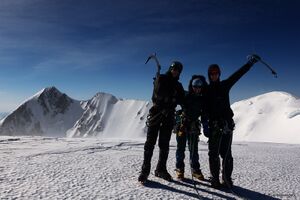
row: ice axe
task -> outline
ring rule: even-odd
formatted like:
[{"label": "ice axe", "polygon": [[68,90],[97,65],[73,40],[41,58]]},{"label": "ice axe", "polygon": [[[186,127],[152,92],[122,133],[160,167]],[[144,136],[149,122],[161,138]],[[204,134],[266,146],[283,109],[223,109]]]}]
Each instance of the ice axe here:
[{"label": "ice axe", "polygon": [[271,69],[273,68],[264,61],[260,59],[259,61],[263,64],[269,69],[271,70],[271,72],[274,76],[276,79],[278,77],[276,71],[275,73],[274,69]]},{"label": "ice axe", "polygon": [[249,60],[253,58],[260,62],[268,68],[274,76],[275,78],[279,77],[277,76],[277,72],[268,64],[257,55],[255,54],[251,54],[253,55],[248,55],[247,58]]},{"label": "ice axe", "polygon": [[160,74],[161,66],[156,56],[156,53],[154,53],[150,55],[146,61],[145,64],[147,64],[150,59],[154,59],[154,62],[155,60],[157,67],[157,71],[156,76],[157,78]]}]

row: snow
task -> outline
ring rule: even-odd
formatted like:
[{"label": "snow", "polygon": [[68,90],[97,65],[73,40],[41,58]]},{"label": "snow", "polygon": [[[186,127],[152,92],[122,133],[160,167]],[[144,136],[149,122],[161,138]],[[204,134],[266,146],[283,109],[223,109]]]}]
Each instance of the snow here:
[{"label": "snow", "polygon": [[[61,109],[56,103],[63,94],[54,87],[50,87],[42,90],[27,100],[15,111],[2,120],[0,126],[0,135],[7,135],[7,131],[12,135],[36,135],[60,137],[76,137],[123,138],[127,139],[134,138],[144,138],[146,133],[146,126],[145,124],[151,103],[146,101],[120,99],[110,94],[104,93],[97,93],[92,99],[85,101],[79,101],[66,96],[66,101],[73,102],[65,108],[67,112],[56,112]],[[276,143],[285,143],[300,144],[300,100],[288,93],[275,91],[237,102],[231,106],[234,112],[234,118],[236,125],[233,141],[271,142]],[[45,103],[41,104],[41,97]],[[203,136],[202,140],[207,140]],[[48,112],[44,112],[45,108]],[[11,120],[17,118],[19,120]],[[41,129],[42,133],[38,133]]]},{"label": "snow", "polygon": [[[137,183],[137,179],[142,163],[146,129],[145,122],[151,103],[143,101],[119,99],[110,94],[98,93],[88,101],[79,101],[66,97],[67,102],[72,102],[66,108],[65,112],[57,112],[61,107],[56,107],[58,99],[53,98],[49,93],[54,92],[58,98],[64,95],[52,87],[41,91],[28,100],[9,116],[3,119],[0,128],[5,124],[6,128],[13,129],[20,125],[16,130],[23,130],[28,134],[35,135],[29,131],[38,122],[47,136],[0,136],[0,199],[198,199],[188,167],[188,162],[186,158],[186,181],[178,181],[168,182],[157,178],[153,174],[158,158],[158,151],[156,146],[152,161],[153,163],[148,185],[142,186]],[[234,167],[233,178],[235,186],[234,193],[227,190],[217,190],[210,187],[207,181],[197,181],[197,189],[202,199],[300,199],[300,176],[299,171],[300,155],[300,99],[284,92],[271,92],[232,104],[235,115],[234,119],[236,123],[233,147]],[[207,179],[209,175],[208,156],[208,147],[205,139],[202,135],[199,150],[201,169]],[[170,151],[167,168],[174,177],[176,142],[173,134],[171,141]],[[41,104],[39,100],[43,93],[45,101]],[[17,120],[20,124],[14,124]]]},{"label": "snow", "polygon": [[49,87],[43,89],[28,99],[10,114],[0,121],[0,135],[34,135],[58,137],[106,137],[129,138],[140,138],[145,136],[146,128],[145,123],[151,103],[146,101],[119,99],[110,94],[98,92],[92,99],[85,101],[80,101],[73,99],[62,93],[54,87]]},{"label": "snow", "polygon": [[[137,183],[137,178],[142,164],[144,140],[130,140],[105,138],[67,138],[33,137],[14,137],[0,136],[0,199],[198,199],[188,167],[186,169],[186,181],[178,181],[168,182],[158,178],[153,175],[158,156],[158,152],[156,147],[152,160],[153,163],[148,185],[142,186]],[[233,143],[234,168],[233,177],[235,186],[233,189],[235,194],[225,190],[221,191],[209,187],[209,183],[205,181],[197,181],[197,189],[202,199],[300,199],[300,186],[299,161],[300,145],[244,142]],[[201,167],[206,179],[209,175],[207,148],[207,143],[199,142],[199,150]],[[176,143],[173,134],[167,168],[173,177],[174,175]]]},{"label": "snow", "polygon": [[234,141],[248,141],[267,142],[300,144],[300,100],[290,94],[283,92],[271,92],[232,104],[232,108],[235,114],[234,119],[236,126],[234,133]]},{"label": "snow", "polygon": [[145,123],[148,112],[150,106],[149,102],[134,100],[127,100],[119,99],[110,94],[104,93],[97,93],[90,101],[82,102],[83,108],[85,111],[73,127],[67,131],[67,137],[88,137],[92,136],[103,137],[130,138],[135,138],[144,137],[146,128]]},{"label": "snow", "polygon": [[[8,116],[1,120],[1,127],[2,129],[0,135],[6,134],[13,135],[37,135],[52,136],[56,137],[60,136],[64,136],[66,131],[72,127],[76,121],[82,114],[83,110],[80,104],[80,101],[74,100],[59,91],[54,87],[48,87],[50,88],[45,88],[40,91],[27,100]],[[64,105],[65,102],[68,105]]]}]

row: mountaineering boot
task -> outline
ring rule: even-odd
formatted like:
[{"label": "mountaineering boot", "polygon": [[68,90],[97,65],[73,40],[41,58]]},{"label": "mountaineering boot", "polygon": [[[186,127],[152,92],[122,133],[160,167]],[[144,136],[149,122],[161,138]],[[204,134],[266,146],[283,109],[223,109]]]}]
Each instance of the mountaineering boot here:
[{"label": "mountaineering boot", "polygon": [[159,156],[159,158],[155,172],[155,176],[158,177],[159,177],[168,181],[171,181],[172,179],[171,175],[168,172],[166,166],[169,150],[164,149],[160,149]]},{"label": "mountaineering boot", "polygon": [[145,159],[142,166],[142,168],[141,172],[138,178],[138,182],[141,182],[139,183],[144,184],[147,180],[150,173],[150,170],[151,166],[150,162],[146,162]]},{"label": "mountaineering boot", "polygon": [[150,173],[150,165],[143,165],[142,168],[142,170],[138,178],[138,182],[141,182],[139,183],[144,184],[147,180]]},{"label": "mountaineering boot", "polygon": [[142,166],[141,172],[138,178],[138,182],[141,182],[139,183],[144,184],[147,180],[150,173],[151,165],[151,158],[153,153],[153,149],[152,148],[148,149],[147,150],[147,146],[143,147],[145,148],[144,154],[144,158]]},{"label": "mountaineering boot", "polygon": [[175,169],[176,174],[176,178],[180,180],[184,179],[184,170],[182,169]]},{"label": "mountaineering boot", "polygon": [[193,170],[192,175],[192,176],[201,181],[205,180],[203,175],[200,169],[198,170]]},{"label": "mountaineering boot", "polygon": [[155,172],[155,176],[163,179],[168,181],[172,181],[172,177],[171,176],[168,172],[167,170],[157,170],[156,168]]},{"label": "mountaineering boot", "polygon": [[226,189],[231,189],[233,186],[233,182],[231,178],[226,178],[226,179],[223,177],[222,183],[221,183],[223,187],[228,188]]},{"label": "mountaineering boot", "polygon": [[147,182],[148,176],[147,174],[143,173],[141,173],[138,178],[138,182],[142,184],[145,184]]},{"label": "mountaineering boot", "polygon": [[222,185],[221,184],[219,180],[219,178],[212,177],[210,181],[211,181],[211,187],[215,188],[216,189],[220,189]]},{"label": "mountaineering boot", "polygon": [[209,163],[211,175],[212,176],[211,179],[211,185],[212,187],[217,189],[221,188],[221,185],[219,179],[220,163],[219,157],[215,157],[217,158],[209,158]]},{"label": "mountaineering boot", "polygon": [[233,161],[232,157],[230,158],[229,158],[225,160],[223,160],[222,167],[223,165],[222,170],[222,185],[227,188],[229,189],[232,188],[233,184],[233,182],[231,178],[232,173],[233,169]]}]

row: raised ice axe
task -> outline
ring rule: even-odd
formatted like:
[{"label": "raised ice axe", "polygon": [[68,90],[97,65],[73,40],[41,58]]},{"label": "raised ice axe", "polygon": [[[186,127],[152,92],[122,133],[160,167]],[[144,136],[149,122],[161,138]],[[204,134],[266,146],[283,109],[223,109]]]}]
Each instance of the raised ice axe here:
[{"label": "raised ice axe", "polygon": [[267,67],[271,72],[274,76],[275,78],[279,77],[277,75],[277,73],[271,66],[261,59],[261,57],[255,54],[251,54],[253,55],[248,55],[247,58],[249,61],[252,57],[253,58],[257,60]]},{"label": "raised ice axe", "polygon": [[161,66],[157,58],[156,53],[154,53],[150,55],[146,61],[145,64],[147,64],[150,59],[154,59],[154,62],[155,60],[157,67],[157,71],[156,76],[157,78],[160,74]]}]

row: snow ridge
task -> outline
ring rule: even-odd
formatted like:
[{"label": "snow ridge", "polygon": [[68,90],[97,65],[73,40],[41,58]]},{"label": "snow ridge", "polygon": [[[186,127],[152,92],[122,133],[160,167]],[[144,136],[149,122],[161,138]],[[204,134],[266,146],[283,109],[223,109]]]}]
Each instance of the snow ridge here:
[{"label": "snow ridge", "polygon": [[148,113],[149,102],[119,99],[110,94],[98,92],[92,99],[85,101],[74,100],[54,87],[49,87],[43,89],[27,100],[8,116],[3,119],[0,125],[0,135],[37,135],[41,136],[70,137],[90,137],[94,136],[111,137],[123,137],[130,138],[143,137],[145,130],[145,120]]},{"label": "snow ridge", "polygon": [[145,129],[145,122],[148,111],[149,103],[147,102],[135,100],[126,100],[118,99],[112,95],[103,93],[97,93],[92,99],[88,101],[83,103],[85,111],[81,117],[71,129],[67,133],[68,137],[82,137],[93,136],[130,138],[141,137],[144,135]]},{"label": "snow ridge", "polygon": [[254,97],[249,99],[234,103],[232,106],[235,114],[234,118],[236,125],[234,139],[237,141],[261,141],[266,142],[289,143],[300,143],[300,99],[288,93],[275,91]]},{"label": "snow ridge", "polygon": [[[120,99],[110,94],[104,93],[98,93],[89,100],[83,101],[78,101],[73,99],[62,93],[54,87],[50,87],[42,90],[26,101],[13,112],[3,119],[0,125],[0,135],[33,135],[63,137],[94,137],[117,138],[136,138],[145,137],[146,129],[145,123],[151,103],[145,101]],[[246,141],[288,143],[300,143],[300,99],[288,93],[279,91],[274,91],[234,103],[232,107],[235,114],[234,118],[236,125],[234,132],[234,141]]]}]

